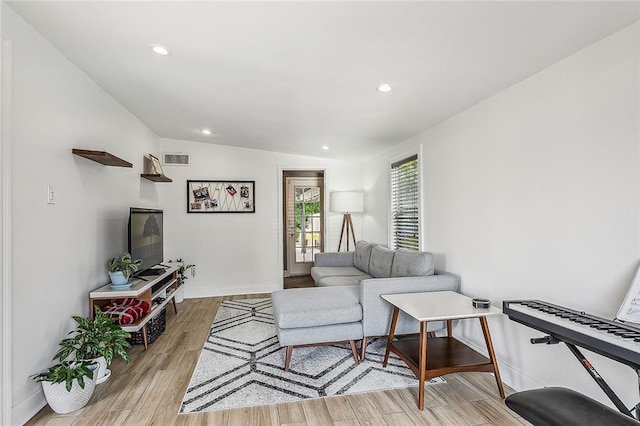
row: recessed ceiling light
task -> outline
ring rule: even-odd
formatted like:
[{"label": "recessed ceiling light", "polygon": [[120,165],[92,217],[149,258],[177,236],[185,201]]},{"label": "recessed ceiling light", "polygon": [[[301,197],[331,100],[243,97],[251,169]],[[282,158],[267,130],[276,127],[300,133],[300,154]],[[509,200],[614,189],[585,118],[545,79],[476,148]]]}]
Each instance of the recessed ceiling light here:
[{"label": "recessed ceiling light", "polygon": [[151,47],[154,52],[159,55],[165,56],[169,54],[169,51],[164,47],[160,45],[152,45]]},{"label": "recessed ceiling light", "polygon": [[390,92],[393,88],[390,84],[384,83],[382,84],[380,84],[377,88],[378,91],[381,92],[385,93]]},{"label": "recessed ceiling light", "polygon": [[327,146],[322,146],[322,149],[325,150],[329,150],[329,147]]},{"label": "recessed ceiling light", "polygon": [[202,128],[201,133],[204,135],[208,136],[212,134],[212,131],[208,129],[203,129]]}]

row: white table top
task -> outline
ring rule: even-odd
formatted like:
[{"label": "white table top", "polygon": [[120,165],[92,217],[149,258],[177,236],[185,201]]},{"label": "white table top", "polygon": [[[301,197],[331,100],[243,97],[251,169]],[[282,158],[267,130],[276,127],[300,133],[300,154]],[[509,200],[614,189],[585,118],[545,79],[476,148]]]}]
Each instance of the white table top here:
[{"label": "white table top", "polygon": [[111,284],[107,284],[89,293],[90,298],[115,298],[138,297],[146,291],[150,289],[156,284],[177,270],[180,265],[174,262],[175,263],[164,263],[168,266],[163,274],[159,275],[142,277],[145,279],[137,278],[133,278],[131,288],[120,290],[114,290],[111,286]]},{"label": "white table top", "polygon": [[435,292],[425,292],[382,295],[381,297],[412,317],[419,321],[430,321],[481,317],[489,315],[502,314],[501,310],[492,306],[485,309],[478,309],[473,307],[472,302],[472,298],[453,291],[439,291]]}]

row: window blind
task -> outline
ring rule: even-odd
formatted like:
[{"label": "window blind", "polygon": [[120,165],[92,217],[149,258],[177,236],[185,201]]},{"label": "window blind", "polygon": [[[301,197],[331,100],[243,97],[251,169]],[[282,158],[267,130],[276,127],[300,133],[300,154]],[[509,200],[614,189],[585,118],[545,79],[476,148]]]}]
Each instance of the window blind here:
[{"label": "window blind", "polygon": [[392,197],[391,197],[393,244],[394,248],[405,248],[418,251],[420,246],[419,239],[419,190],[418,159],[416,155],[391,165],[391,185]]}]

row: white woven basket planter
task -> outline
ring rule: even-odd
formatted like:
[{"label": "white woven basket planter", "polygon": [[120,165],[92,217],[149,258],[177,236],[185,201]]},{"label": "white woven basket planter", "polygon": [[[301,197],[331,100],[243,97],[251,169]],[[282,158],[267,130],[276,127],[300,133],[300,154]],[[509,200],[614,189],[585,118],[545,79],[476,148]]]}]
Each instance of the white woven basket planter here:
[{"label": "white woven basket planter", "polygon": [[83,390],[75,379],[73,382],[71,391],[67,391],[64,382],[54,384],[50,382],[42,381],[41,383],[47,401],[52,410],[60,414],[70,413],[84,407],[88,402],[92,395],[95,387],[95,381],[88,378],[84,379],[85,386]]}]

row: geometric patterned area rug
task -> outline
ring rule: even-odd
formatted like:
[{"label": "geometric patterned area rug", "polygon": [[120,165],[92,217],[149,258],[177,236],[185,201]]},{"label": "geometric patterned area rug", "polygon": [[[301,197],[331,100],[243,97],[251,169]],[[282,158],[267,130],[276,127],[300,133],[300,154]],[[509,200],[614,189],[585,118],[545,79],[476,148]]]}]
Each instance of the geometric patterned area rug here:
[{"label": "geometric patterned area rug", "polygon": [[[349,345],[333,345],[294,349],[289,372],[283,371],[285,350],[279,344],[275,331],[270,298],[223,301],[215,318],[182,402],[180,413],[211,411],[240,407],[263,405],[352,393],[360,393],[393,388],[417,386],[418,381],[406,365],[392,354],[387,367],[382,368],[386,339],[373,340],[368,346],[366,360],[356,366]],[[444,383],[444,378],[434,378],[426,384]]]}]

